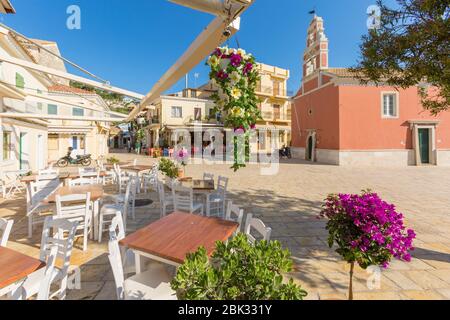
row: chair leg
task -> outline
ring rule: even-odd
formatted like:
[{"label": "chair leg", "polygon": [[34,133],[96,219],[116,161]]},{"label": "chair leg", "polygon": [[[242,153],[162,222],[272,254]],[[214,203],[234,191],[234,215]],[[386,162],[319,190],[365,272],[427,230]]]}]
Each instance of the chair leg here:
[{"label": "chair leg", "polygon": [[100,243],[102,242],[103,226],[103,218],[104,220],[103,214],[100,214],[99,221],[99,229],[98,242]]},{"label": "chair leg", "polygon": [[87,251],[87,247],[88,235],[88,226],[86,221],[85,223],[84,231],[83,244],[83,250],[84,252]]},{"label": "chair leg", "polygon": [[28,238],[32,238],[33,230],[33,220],[31,214],[28,218]]}]

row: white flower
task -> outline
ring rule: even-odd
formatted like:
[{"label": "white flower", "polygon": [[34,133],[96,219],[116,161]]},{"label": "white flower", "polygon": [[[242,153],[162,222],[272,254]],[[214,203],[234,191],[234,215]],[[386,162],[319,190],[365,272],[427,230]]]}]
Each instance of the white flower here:
[{"label": "white flower", "polygon": [[213,88],[216,87],[217,87],[217,82],[213,77],[210,81],[210,85],[211,84]]},{"label": "white flower", "polygon": [[236,84],[241,80],[241,76],[240,75],[237,71],[233,71],[230,75],[231,82],[234,84]]},{"label": "white flower", "polygon": [[246,54],[246,51],[243,49],[238,49],[237,52],[238,54],[245,58]]},{"label": "white flower", "polygon": [[231,96],[235,99],[239,99],[242,95],[241,91],[239,91],[241,90],[237,88],[233,88],[231,91]]},{"label": "white flower", "polygon": [[211,67],[216,67],[218,66],[220,61],[218,57],[214,55],[213,55],[209,57],[208,61],[208,65],[213,66]]}]

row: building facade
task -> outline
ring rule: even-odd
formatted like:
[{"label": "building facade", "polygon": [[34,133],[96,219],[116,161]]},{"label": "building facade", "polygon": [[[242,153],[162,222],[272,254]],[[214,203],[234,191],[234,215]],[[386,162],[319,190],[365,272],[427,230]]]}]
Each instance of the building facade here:
[{"label": "building facade", "polygon": [[294,156],[305,160],[337,165],[405,166],[410,165],[450,165],[450,112],[442,112],[436,118],[423,108],[417,88],[397,89],[389,85],[362,84],[352,72],[345,68],[329,68],[328,40],[324,32],[324,23],[322,18],[315,16],[309,27],[307,37],[307,46],[303,58],[303,78],[301,87],[293,101],[292,122],[292,143]]}]

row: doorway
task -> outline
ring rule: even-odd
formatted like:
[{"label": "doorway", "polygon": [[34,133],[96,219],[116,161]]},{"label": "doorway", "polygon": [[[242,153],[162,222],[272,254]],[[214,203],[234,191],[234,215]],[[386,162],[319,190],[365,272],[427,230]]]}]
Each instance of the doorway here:
[{"label": "doorway", "polygon": [[27,133],[20,132],[19,145],[19,162],[20,170],[28,169],[29,165],[28,160],[29,162],[27,148],[28,150],[26,135],[27,137]]},{"label": "doorway", "polygon": [[430,164],[430,129],[426,128],[420,128],[419,127],[418,132],[419,151],[420,159],[422,164]]},{"label": "doorway", "polygon": [[44,157],[44,151],[43,153],[44,147],[43,135],[38,135],[37,140],[37,166],[38,170],[44,169],[45,168]]},{"label": "doorway", "polygon": [[311,132],[308,136],[306,143],[306,151],[305,158],[308,162],[309,161],[315,162],[316,160],[315,154],[316,144],[316,132]]}]

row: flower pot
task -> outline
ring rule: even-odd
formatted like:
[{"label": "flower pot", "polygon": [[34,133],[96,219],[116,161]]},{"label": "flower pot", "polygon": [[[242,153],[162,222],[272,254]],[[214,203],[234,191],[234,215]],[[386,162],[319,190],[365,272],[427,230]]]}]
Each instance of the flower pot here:
[{"label": "flower pot", "polygon": [[184,178],[185,174],[184,169],[180,169],[182,168],[178,169],[178,178]]}]

